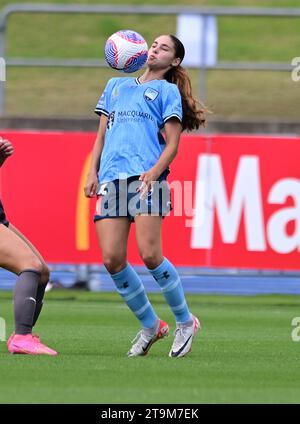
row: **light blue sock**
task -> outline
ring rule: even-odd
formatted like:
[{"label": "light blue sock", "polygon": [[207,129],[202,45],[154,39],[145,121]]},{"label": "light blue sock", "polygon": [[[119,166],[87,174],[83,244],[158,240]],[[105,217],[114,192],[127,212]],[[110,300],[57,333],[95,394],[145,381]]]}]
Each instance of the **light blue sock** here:
[{"label": "light blue sock", "polygon": [[141,323],[144,328],[153,328],[157,326],[158,318],[152,306],[149,301],[144,289],[144,287],[140,278],[136,272],[129,263],[123,270],[119,272],[114,274],[110,274],[116,286],[117,290],[136,317]]},{"label": "light blue sock", "polygon": [[176,269],[168,260],[169,259],[164,258],[163,262],[155,269],[148,269],[161,288],[162,292],[174,315],[177,323],[184,323],[192,320],[186,301],[184,293],[179,275]]}]

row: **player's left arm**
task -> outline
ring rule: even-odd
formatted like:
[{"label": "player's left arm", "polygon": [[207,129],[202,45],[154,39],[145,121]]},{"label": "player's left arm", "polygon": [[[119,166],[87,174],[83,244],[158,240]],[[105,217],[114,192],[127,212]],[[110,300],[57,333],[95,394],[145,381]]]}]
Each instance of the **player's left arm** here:
[{"label": "player's left arm", "polygon": [[165,136],[166,146],[159,159],[157,162],[149,171],[142,173],[139,179],[143,181],[143,183],[140,189],[141,194],[141,198],[145,197],[154,181],[156,181],[163,172],[171,163],[174,159],[178,151],[178,149],[182,127],[181,122],[176,118],[170,118],[165,124]]}]

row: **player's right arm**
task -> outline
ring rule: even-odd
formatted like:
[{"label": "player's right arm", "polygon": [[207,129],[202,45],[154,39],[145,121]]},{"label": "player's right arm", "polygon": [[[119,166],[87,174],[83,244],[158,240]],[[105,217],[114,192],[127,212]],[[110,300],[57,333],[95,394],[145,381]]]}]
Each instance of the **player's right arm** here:
[{"label": "player's right arm", "polygon": [[105,135],[107,123],[108,118],[103,113],[100,118],[100,122],[95,142],[93,147],[91,165],[88,173],[87,180],[86,184],[84,188],[84,192],[86,197],[93,197],[96,195],[98,184],[98,173],[100,164],[100,160],[104,144]]},{"label": "player's right arm", "polygon": [[7,158],[12,155],[14,151],[12,143],[8,140],[4,139],[3,140],[1,136],[0,139],[0,167],[1,167]]}]

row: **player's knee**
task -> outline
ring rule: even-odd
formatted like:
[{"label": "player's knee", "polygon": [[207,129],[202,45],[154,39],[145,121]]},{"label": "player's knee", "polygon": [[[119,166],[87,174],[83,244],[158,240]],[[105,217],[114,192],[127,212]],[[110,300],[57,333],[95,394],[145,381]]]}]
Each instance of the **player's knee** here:
[{"label": "player's knee", "polygon": [[19,266],[19,273],[24,271],[27,270],[33,270],[37,272],[42,276],[43,272],[44,266],[40,260],[36,257],[34,256],[30,256],[28,257],[23,259]]},{"label": "player's knee", "polygon": [[111,255],[106,255],[104,256],[103,257],[103,263],[105,267],[109,273],[116,273],[122,270],[126,265],[126,257],[122,256],[124,255],[119,256]]},{"label": "player's knee", "polygon": [[157,267],[162,262],[162,258],[157,253],[153,251],[154,252],[149,251],[145,251],[140,253],[141,258],[146,266],[148,268],[153,269]]},{"label": "player's knee", "polygon": [[43,264],[41,275],[41,284],[47,284],[49,281],[50,275],[50,271],[47,265]]}]

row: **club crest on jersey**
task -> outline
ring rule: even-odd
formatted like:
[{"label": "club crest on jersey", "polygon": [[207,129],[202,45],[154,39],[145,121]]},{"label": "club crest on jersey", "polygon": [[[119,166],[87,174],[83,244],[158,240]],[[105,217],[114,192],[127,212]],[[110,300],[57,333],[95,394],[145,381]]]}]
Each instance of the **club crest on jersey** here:
[{"label": "club crest on jersey", "polygon": [[147,88],[144,93],[144,97],[146,101],[154,101],[157,97],[159,93],[157,90],[151,88]]}]

